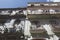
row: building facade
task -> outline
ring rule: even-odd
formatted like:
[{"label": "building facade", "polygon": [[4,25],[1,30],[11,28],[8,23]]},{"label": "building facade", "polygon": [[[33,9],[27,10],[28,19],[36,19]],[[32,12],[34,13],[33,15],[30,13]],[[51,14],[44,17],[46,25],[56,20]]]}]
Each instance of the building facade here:
[{"label": "building facade", "polygon": [[[58,2],[29,2],[28,5],[28,7],[24,8],[6,8],[0,9],[0,29],[1,37],[0,35],[1,38],[0,39],[3,40],[59,40],[60,36],[60,3]],[[8,36],[11,35],[13,36]],[[3,35],[5,36],[2,36]]]},{"label": "building facade", "polygon": [[[59,13],[60,13],[60,7],[59,7],[60,3],[59,2],[35,2],[33,3],[33,2],[28,3],[28,7],[27,7],[28,15],[27,16],[32,24],[32,26],[31,26],[31,34],[32,34],[34,40],[34,38],[37,40],[37,39],[54,40],[54,37],[51,36],[51,35],[56,35],[57,38],[55,40],[59,40],[60,37],[59,34],[60,34],[60,31],[59,30],[60,30],[60,16],[59,16]],[[48,39],[45,39],[45,38],[48,38]],[[50,37],[52,37],[51,39]],[[50,38],[50,39],[49,38]]]}]

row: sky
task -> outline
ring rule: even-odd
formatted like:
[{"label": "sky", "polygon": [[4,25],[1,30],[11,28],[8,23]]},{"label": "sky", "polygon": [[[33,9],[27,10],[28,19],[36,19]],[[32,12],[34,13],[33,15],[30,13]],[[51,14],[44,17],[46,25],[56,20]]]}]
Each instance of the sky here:
[{"label": "sky", "polygon": [[[48,1],[49,3],[49,0],[0,0],[0,8],[14,8],[23,7],[27,7],[27,3],[30,2],[47,2]],[[60,0],[52,0],[50,1],[59,2]]]},{"label": "sky", "polygon": [[25,0],[20,0],[22,1],[18,0],[0,0],[0,8],[14,8],[21,7],[25,7],[27,3],[27,1]]}]

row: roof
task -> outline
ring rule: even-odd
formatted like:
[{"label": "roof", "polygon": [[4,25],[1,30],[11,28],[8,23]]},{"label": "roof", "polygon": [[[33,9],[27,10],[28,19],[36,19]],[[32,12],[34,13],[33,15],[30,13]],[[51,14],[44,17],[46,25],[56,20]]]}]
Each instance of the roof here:
[{"label": "roof", "polygon": [[28,0],[28,2],[47,2],[47,0]]},{"label": "roof", "polygon": [[51,4],[60,4],[60,2],[28,2],[28,4],[48,4],[46,3]]},{"label": "roof", "polygon": [[2,10],[26,10],[26,8],[0,8],[0,12]]}]

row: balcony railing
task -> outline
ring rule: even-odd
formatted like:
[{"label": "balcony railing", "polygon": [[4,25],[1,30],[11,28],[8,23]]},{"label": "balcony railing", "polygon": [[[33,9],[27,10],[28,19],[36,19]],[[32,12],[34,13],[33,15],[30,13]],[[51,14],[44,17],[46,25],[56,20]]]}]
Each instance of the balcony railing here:
[{"label": "balcony railing", "polygon": [[30,32],[33,33],[42,33],[46,31],[39,29],[32,30],[31,28]]},{"label": "balcony railing", "polygon": [[0,15],[14,15],[19,14],[17,15],[24,14],[24,12],[20,10],[15,11],[11,11],[7,10],[8,11],[2,11],[1,10]]},{"label": "balcony railing", "polygon": [[50,10],[46,11],[40,10],[41,11],[37,10],[39,11],[28,11],[28,14],[60,14],[60,11],[58,11],[58,12],[53,10],[49,11]]}]

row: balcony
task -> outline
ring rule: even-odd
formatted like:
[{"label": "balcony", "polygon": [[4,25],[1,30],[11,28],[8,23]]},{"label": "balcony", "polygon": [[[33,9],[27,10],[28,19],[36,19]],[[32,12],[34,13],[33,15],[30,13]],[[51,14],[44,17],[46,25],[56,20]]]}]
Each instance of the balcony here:
[{"label": "balcony", "polygon": [[39,10],[37,9],[49,10],[49,9],[60,10],[60,6],[28,6],[27,9],[32,10],[37,10],[35,9]]},{"label": "balcony", "polygon": [[60,6],[60,3],[58,2],[30,2],[29,1],[28,6],[33,6],[31,5],[36,6],[43,6],[41,5],[46,6]]},{"label": "balcony", "polygon": [[54,15],[56,14],[39,14],[41,15],[37,14],[38,15],[34,14],[31,14],[33,15],[29,14],[28,16],[29,20],[34,21],[35,20],[46,19],[60,19],[60,15],[58,14]]},{"label": "balcony", "polygon": [[41,30],[37,29],[35,30],[30,30],[31,33],[42,33],[46,31],[39,29]]},{"label": "balcony", "polygon": [[0,15],[12,15],[10,16],[15,15],[17,15],[15,14],[19,15],[23,14],[24,16],[24,12],[22,10],[10,11],[12,10],[8,10],[6,11],[0,11]]},{"label": "balcony", "polygon": [[37,10],[27,10],[28,14],[60,14],[60,10],[52,10],[54,9],[47,10],[43,10],[39,9]]},{"label": "balcony", "polygon": [[33,38],[49,38],[49,37],[45,30],[43,29],[34,29],[36,30],[31,29],[30,31]]},{"label": "balcony", "polygon": [[60,10],[52,10],[54,9],[47,10],[37,9],[39,10],[35,9],[37,10],[27,10],[28,16],[27,14],[28,18],[32,19],[36,18],[34,19],[48,19],[53,17],[58,18],[60,18]]},{"label": "balcony", "polygon": [[31,15],[32,13],[32,15],[35,14],[60,14],[60,12],[32,12],[27,14]]}]

